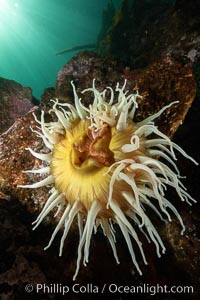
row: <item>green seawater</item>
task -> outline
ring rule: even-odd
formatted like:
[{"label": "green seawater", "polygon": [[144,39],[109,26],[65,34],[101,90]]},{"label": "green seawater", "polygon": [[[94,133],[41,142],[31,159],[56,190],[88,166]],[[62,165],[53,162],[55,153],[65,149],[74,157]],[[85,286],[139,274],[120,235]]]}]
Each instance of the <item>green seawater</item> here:
[{"label": "green seawater", "polygon": [[[24,85],[32,88],[34,96],[39,99],[44,89],[50,86],[54,86],[56,78],[58,72],[63,66],[76,53],[72,52],[56,56],[55,53],[61,50],[85,44],[96,43],[101,26],[103,9],[107,6],[109,0],[0,0],[0,77],[14,80]],[[120,0],[113,0],[113,4],[117,8],[121,2]]]}]

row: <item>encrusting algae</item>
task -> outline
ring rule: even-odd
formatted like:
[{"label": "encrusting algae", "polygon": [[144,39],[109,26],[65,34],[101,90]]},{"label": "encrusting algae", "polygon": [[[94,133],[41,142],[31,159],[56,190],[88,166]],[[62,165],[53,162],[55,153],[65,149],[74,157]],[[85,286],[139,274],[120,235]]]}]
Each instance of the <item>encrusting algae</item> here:
[{"label": "encrusting algae", "polygon": [[[83,105],[77,94],[73,82],[71,82],[74,94],[75,106],[67,103],[61,103],[56,99],[51,110],[57,117],[57,122],[46,123],[44,119],[44,111],[42,111],[40,121],[34,116],[40,127],[40,131],[33,131],[42,138],[45,145],[49,150],[49,154],[37,153],[32,149],[28,148],[33,156],[45,162],[46,166],[38,170],[29,170],[24,172],[31,173],[47,174],[47,178],[33,184],[18,186],[25,188],[38,188],[44,186],[50,186],[50,196],[36,220],[34,229],[39,225],[51,210],[57,208],[56,215],[61,212],[61,217],[45,249],[50,247],[59,229],[63,228],[63,233],[60,243],[59,255],[62,256],[63,246],[72,222],[77,219],[80,237],[78,249],[77,267],[73,279],[75,280],[79,271],[81,258],[83,253],[83,264],[87,265],[89,258],[89,251],[91,236],[101,226],[111,245],[116,262],[120,263],[117,254],[114,224],[118,224],[126,241],[132,260],[139,273],[142,274],[136,259],[131,239],[135,240],[139,248],[145,264],[147,263],[140,239],[137,234],[137,228],[145,235],[148,241],[153,241],[158,257],[166,251],[160,236],[146,212],[146,206],[150,207],[161,220],[171,221],[170,211],[175,214],[182,227],[182,234],[185,229],[182,219],[176,208],[166,199],[165,194],[167,187],[174,188],[181,200],[190,204],[195,201],[188,193],[180,180],[181,176],[175,162],[175,150],[196,164],[195,160],[184,152],[178,145],[173,142],[154,125],[154,120],[161,115],[164,111],[177,102],[169,104],[153,115],[140,122],[134,123],[135,112],[138,107],[137,100],[139,93],[129,94],[125,91],[126,81],[121,89],[117,83],[115,91],[108,86],[102,93],[95,88],[95,79],[91,88],[86,89],[81,93],[92,92],[94,96],[93,102],[88,108]],[[118,96],[116,100],[115,96],[116,92]]]}]

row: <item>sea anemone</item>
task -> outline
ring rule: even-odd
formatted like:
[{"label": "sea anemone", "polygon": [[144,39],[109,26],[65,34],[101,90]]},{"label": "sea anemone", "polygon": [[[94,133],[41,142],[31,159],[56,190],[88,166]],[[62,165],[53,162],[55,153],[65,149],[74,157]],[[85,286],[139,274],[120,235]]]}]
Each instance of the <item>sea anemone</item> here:
[{"label": "sea anemone", "polygon": [[53,100],[53,106],[49,113],[54,113],[57,121],[47,123],[44,119],[44,111],[42,111],[40,121],[34,116],[36,121],[39,125],[40,131],[33,130],[43,141],[45,146],[50,150],[48,154],[38,153],[32,149],[28,149],[34,157],[45,162],[44,167],[38,170],[29,170],[24,172],[30,173],[49,174],[46,178],[35,184],[19,186],[25,188],[37,188],[50,185],[50,195],[36,221],[34,229],[40,224],[50,211],[57,209],[56,213],[60,218],[48,244],[45,249],[49,248],[59,230],[63,227],[63,232],[60,244],[59,256],[62,255],[63,245],[73,221],[77,219],[78,228],[80,236],[78,250],[77,266],[73,279],[78,275],[83,251],[83,265],[88,262],[90,244],[92,233],[96,231],[100,225],[112,248],[115,259],[119,263],[116,247],[116,242],[114,224],[119,225],[128,247],[133,262],[138,272],[142,274],[135,256],[131,238],[135,240],[140,251],[145,265],[147,263],[141,242],[136,229],[140,230],[146,237],[148,241],[153,241],[158,257],[166,251],[159,234],[147,214],[147,206],[162,220],[171,221],[170,211],[176,216],[182,227],[182,234],[185,229],[181,216],[173,204],[168,201],[165,195],[167,187],[174,188],[181,200],[190,204],[195,201],[186,191],[186,189],[180,180],[181,176],[174,160],[176,160],[175,149],[196,164],[195,160],[184,152],[178,145],[173,142],[155,126],[154,120],[176,102],[171,103],[153,115],[137,123],[133,121],[136,109],[138,108],[137,99],[140,95],[136,91],[133,95],[125,91],[126,83],[121,87],[117,84],[115,91],[109,86],[102,93],[96,89],[94,80],[91,88],[86,89],[81,93],[90,92],[94,95],[93,103],[88,107],[84,106],[77,94],[73,82],[71,82],[73,89],[75,106],[68,103],[59,103],[59,99]]}]

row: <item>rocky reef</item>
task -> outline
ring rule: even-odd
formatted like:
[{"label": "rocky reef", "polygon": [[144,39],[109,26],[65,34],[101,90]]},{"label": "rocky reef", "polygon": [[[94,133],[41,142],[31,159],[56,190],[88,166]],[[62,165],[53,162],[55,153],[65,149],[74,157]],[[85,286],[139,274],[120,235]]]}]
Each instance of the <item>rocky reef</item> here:
[{"label": "rocky reef", "polygon": [[185,0],[170,1],[164,0],[123,0],[120,8],[113,19],[113,23],[99,42],[98,53],[104,55],[110,55],[122,61],[126,64],[134,68],[142,68],[158,58],[166,55],[170,55],[180,60],[190,60],[194,63],[199,57],[200,40],[199,35],[199,14],[200,4],[198,0],[189,1]]},{"label": "rocky reef", "polygon": [[0,129],[0,133],[4,132],[6,130],[12,125],[17,118],[18,117],[22,116],[28,112],[37,102],[37,100],[32,96],[32,92],[30,88],[28,87],[24,87],[20,84],[12,80],[10,80],[0,77]]}]

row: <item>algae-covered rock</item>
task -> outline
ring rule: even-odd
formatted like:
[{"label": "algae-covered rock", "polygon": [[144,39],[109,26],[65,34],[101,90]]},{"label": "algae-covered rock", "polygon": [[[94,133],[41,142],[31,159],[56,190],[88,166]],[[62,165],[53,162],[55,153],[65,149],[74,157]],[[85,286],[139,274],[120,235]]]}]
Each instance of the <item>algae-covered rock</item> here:
[{"label": "algae-covered rock", "polygon": [[35,102],[36,104],[36,100],[32,95],[32,90],[28,87],[24,87],[20,84],[12,80],[5,79],[0,77],[0,133],[1,133],[8,129],[14,122],[18,117],[23,115],[29,111],[34,105]]}]

